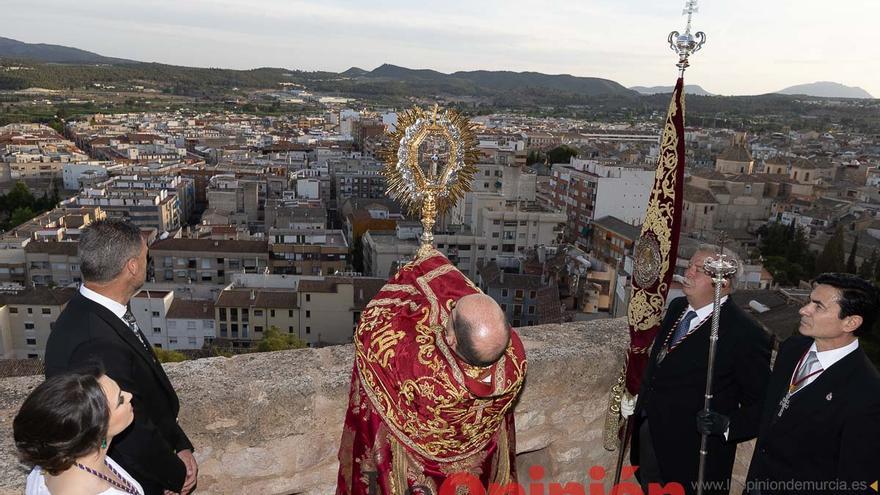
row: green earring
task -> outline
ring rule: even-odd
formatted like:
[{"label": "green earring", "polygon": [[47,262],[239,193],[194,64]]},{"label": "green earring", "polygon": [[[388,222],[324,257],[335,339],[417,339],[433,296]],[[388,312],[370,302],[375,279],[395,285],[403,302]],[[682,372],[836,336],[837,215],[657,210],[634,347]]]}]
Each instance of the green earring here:
[{"label": "green earring", "polygon": [[107,447],[107,441],[106,436],[102,441],[101,445],[101,449],[106,449]]}]

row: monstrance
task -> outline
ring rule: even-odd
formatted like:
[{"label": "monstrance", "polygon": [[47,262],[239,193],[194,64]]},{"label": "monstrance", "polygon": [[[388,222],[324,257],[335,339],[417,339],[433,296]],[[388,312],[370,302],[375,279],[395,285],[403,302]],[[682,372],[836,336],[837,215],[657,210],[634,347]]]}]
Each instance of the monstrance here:
[{"label": "monstrance", "polygon": [[436,104],[431,112],[416,107],[399,114],[396,130],[390,136],[391,144],[384,152],[385,167],[383,172],[388,182],[387,194],[402,203],[411,213],[420,215],[423,230],[417,257],[426,256],[433,248],[433,230],[438,216],[446,212],[470,190],[472,178],[477,169],[473,166],[477,160],[476,139],[473,126],[466,117],[452,110],[441,111]]}]

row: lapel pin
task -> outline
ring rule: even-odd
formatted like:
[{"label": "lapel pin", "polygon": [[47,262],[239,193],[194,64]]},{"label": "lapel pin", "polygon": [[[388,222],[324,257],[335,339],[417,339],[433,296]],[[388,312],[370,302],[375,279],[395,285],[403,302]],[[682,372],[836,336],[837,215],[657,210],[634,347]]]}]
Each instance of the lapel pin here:
[{"label": "lapel pin", "polygon": [[826,398],[827,401],[831,401],[833,396],[833,394],[832,393],[828,393],[825,398]]}]

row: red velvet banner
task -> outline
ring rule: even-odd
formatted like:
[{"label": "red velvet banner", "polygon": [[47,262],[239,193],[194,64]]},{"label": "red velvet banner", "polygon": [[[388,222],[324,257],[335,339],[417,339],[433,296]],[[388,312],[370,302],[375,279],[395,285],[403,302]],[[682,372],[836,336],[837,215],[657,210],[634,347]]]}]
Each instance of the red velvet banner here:
[{"label": "red velvet banner", "polygon": [[630,331],[630,345],[627,357],[626,378],[626,389],[632,395],[637,394],[653,341],[660,327],[664,305],[675,266],[681,225],[685,155],[683,78],[679,78],[672,95],[661,140],[661,148],[653,186],[641,232],[635,248],[631,295],[628,310],[628,320]]}]

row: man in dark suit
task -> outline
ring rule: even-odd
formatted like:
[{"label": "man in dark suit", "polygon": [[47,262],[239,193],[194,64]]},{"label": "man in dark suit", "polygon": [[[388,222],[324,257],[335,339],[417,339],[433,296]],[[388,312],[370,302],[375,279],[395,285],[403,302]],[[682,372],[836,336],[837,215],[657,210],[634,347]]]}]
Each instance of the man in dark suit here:
[{"label": "man in dark suit", "polygon": [[137,226],[117,220],[98,220],[84,229],[79,242],[79,254],[84,282],[79,292],[68,304],[58,319],[47,343],[45,366],[47,377],[80,367],[90,361],[102,361],[108,375],[119,383],[121,388],[133,394],[134,422],[127,430],[115,437],[108,454],[141,484],[147,495],[162,494],[166,491],[185,494],[191,491],[196,483],[198,468],[192,452],[192,445],[176,420],[179,409],[178,397],[148,341],[138,327],[127,303],[144,283],[147,269],[147,246]]},{"label": "man in dark suit", "polygon": [[[648,484],[681,483],[686,493],[695,493],[698,471],[701,436],[695,420],[703,408],[708,364],[708,354],[714,296],[712,279],[703,268],[703,262],[717,251],[713,246],[701,246],[691,259],[683,284],[684,297],[671,301],[650,353],[650,358],[635,403],[633,432],[630,457],[632,465],[639,466],[637,476],[647,492]],[[728,297],[735,280],[724,281],[714,375],[712,409],[723,413],[730,421],[711,424],[705,481],[713,484],[704,486],[704,493],[727,493],[737,443],[756,436],[761,407],[769,374],[770,340],[766,332]]]},{"label": "man in dark suit", "polygon": [[799,333],[785,341],[779,350],[768,387],[755,451],[749,469],[747,489],[755,494],[806,493],[871,493],[868,487],[880,477],[880,456],[876,453],[880,442],[880,376],[860,345],[858,337],[872,330],[880,309],[877,287],[853,275],[832,273],[818,276],[808,303],[801,308]]}]

